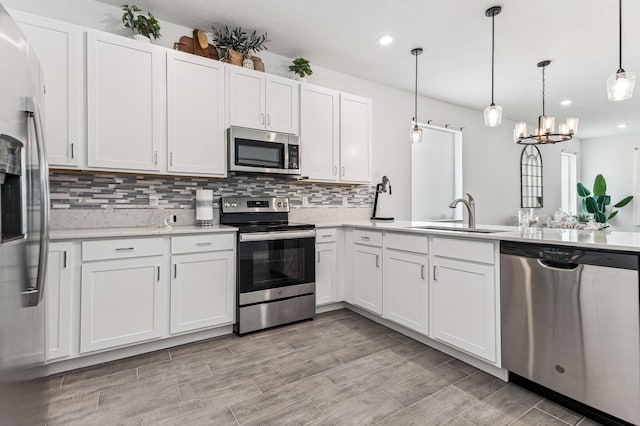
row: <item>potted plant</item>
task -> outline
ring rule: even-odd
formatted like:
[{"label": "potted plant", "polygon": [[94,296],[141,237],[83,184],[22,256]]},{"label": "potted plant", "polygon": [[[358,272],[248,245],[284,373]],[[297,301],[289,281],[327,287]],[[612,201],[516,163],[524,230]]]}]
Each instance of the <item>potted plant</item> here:
[{"label": "potted plant", "polygon": [[150,11],[147,12],[148,16],[141,15],[141,9],[135,5],[123,5],[122,9],[124,12],[122,19],[125,28],[129,28],[133,32],[137,31],[139,33],[132,36],[135,38],[141,40],[151,41],[151,35],[156,41],[160,36],[160,27],[159,23]]},{"label": "potted plant", "polygon": [[289,70],[295,74],[295,80],[306,81],[306,76],[313,74],[309,61],[301,57],[294,59],[293,63],[289,66]]},{"label": "potted plant", "polygon": [[582,212],[593,214],[595,221],[600,224],[602,228],[606,228],[608,221],[616,216],[619,210],[613,210],[613,208],[619,209],[624,207],[632,201],[633,196],[629,196],[625,197],[610,208],[607,207],[611,204],[611,197],[606,194],[607,187],[605,179],[602,174],[598,174],[595,179],[592,192],[581,183],[577,183],[577,193],[582,199]]},{"label": "potted plant", "polygon": [[[243,50],[240,52],[244,54],[243,66],[252,69],[257,68],[253,65],[258,61],[261,63],[261,59],[251,55],[252,53],[256,53],[267,49],[266,43],[271,41],[267,37],[267,33],[265,33],[257,36],[257,32],[254,30],[248,37]],[[263,65],[261,71],[265,71]]]},{"label": "potted plant", "polygon": [[247,34],[239,27],[232,29],[226,26],[222,29],[212,28],[212,43],[219,49],[219,56],[223,62],[227,62],[235,65],[242,66],[243,57],[242,52],[245,48],[247,40]]}]

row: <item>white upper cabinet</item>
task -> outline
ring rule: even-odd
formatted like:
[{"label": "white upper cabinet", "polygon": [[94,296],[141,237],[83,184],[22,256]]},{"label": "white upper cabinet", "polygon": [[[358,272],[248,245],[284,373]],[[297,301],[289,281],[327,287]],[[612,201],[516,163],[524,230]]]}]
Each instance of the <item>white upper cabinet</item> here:
[{"label": "white upper cabinet", "polygon": [[44,75],[43,101],[42,101],[48,160],[51,167],[80,167],[84,142],[84,130],[83,99],[84,81],[83,58],[83,29],[75,25],[22,12],[12,11],[13,16],[39,59]]},{"label": "white upper cabinet", "polygon": [[160,171],[161,151],[166,133],[163,123],[165,99],[163,87],[164,75],[164,50],[160,47],[115,35],[90,30],[87,34],[87,100],[88,164],[89,168],[119,169],[123,170]]},{"label": "white upper cabinet", "polygon": [[176,51],[167,51],[167,88],[168,172],[216,176],[226,176],[226,153],[224,113],[224,63]]},{"label": "white upper cabinet", "polygon": [[230,66],[230,123],[234,126],[275,131],[284,133],[299,134],[299,83],[292,80],[234,66]]},{"label": "white upper cabinet", "polygon": [[302,174],[311,180],[332,182],[339,181],[339,170],[340,151],[339,134],[340,113],[339,92],[304,83],[301,87],[301,126],[300,130],[301,142],[301,160]]},{"label": "white upper cabinet", "polygon": [[372,149],[371,116],[372,103],[370,99],[342,93],[340,97],[340,157],[341,167],[340,176],[342,182],[363,183],[370,183],[372,174]]}]

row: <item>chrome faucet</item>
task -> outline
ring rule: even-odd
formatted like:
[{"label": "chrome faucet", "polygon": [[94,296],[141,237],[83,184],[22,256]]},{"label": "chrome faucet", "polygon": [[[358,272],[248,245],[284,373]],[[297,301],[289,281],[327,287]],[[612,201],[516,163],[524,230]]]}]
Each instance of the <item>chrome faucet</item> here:
[{"label": "chrome faucet", "polygon": [[475,201],[473,197],[468,193],[467,194],[468,200],[464,198],[459,198],[455,199],[450,203],[449,208],[455,208],[459,203],[463,203],[466,207],[468,211],[468,227],[472,229],[475,228]]}]

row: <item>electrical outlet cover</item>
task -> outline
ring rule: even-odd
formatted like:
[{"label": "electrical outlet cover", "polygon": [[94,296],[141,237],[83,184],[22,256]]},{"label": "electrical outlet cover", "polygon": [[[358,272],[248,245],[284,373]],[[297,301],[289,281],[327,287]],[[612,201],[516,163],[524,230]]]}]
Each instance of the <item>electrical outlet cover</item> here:
[{"label": "electrical outlet cover", "polygon": [[158,207],[159,205],[159,195],[154,194],[150,194],[152,195],[149,195],[149,206],[152,207]]},{"label": "electrical outlet cover", "polygon": [[347,196],[343,196],[342,199],[342,204],[343,206],[347,206],[349,205],[348,202],[348,198]]},{"label": "electrical outlet cover", "polygon": [[307,196],[302,196],[302,206],[304,207],[308,207],[309,205],[309,197]]}]

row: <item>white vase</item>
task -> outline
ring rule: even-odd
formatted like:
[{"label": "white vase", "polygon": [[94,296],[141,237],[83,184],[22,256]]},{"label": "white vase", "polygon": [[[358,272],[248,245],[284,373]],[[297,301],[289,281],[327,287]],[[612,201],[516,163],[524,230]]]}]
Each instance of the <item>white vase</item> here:
[{"label": "white vase", "polygon": [[141,34],[134,34],[133,37],[134,39],[142,42],[151,43],[151,39]]},{"label": "white vase", "polygon": [[296,73],[292,73],[293,75],[293,79],[297,81],[303,82],[307,82],[307,79],[305,77],[301,77]]},{"label": "white vase", "polygon": [[242,64],[244,68],[253,70],[254,68],[254,63],[250,56],[245,56]]}]

